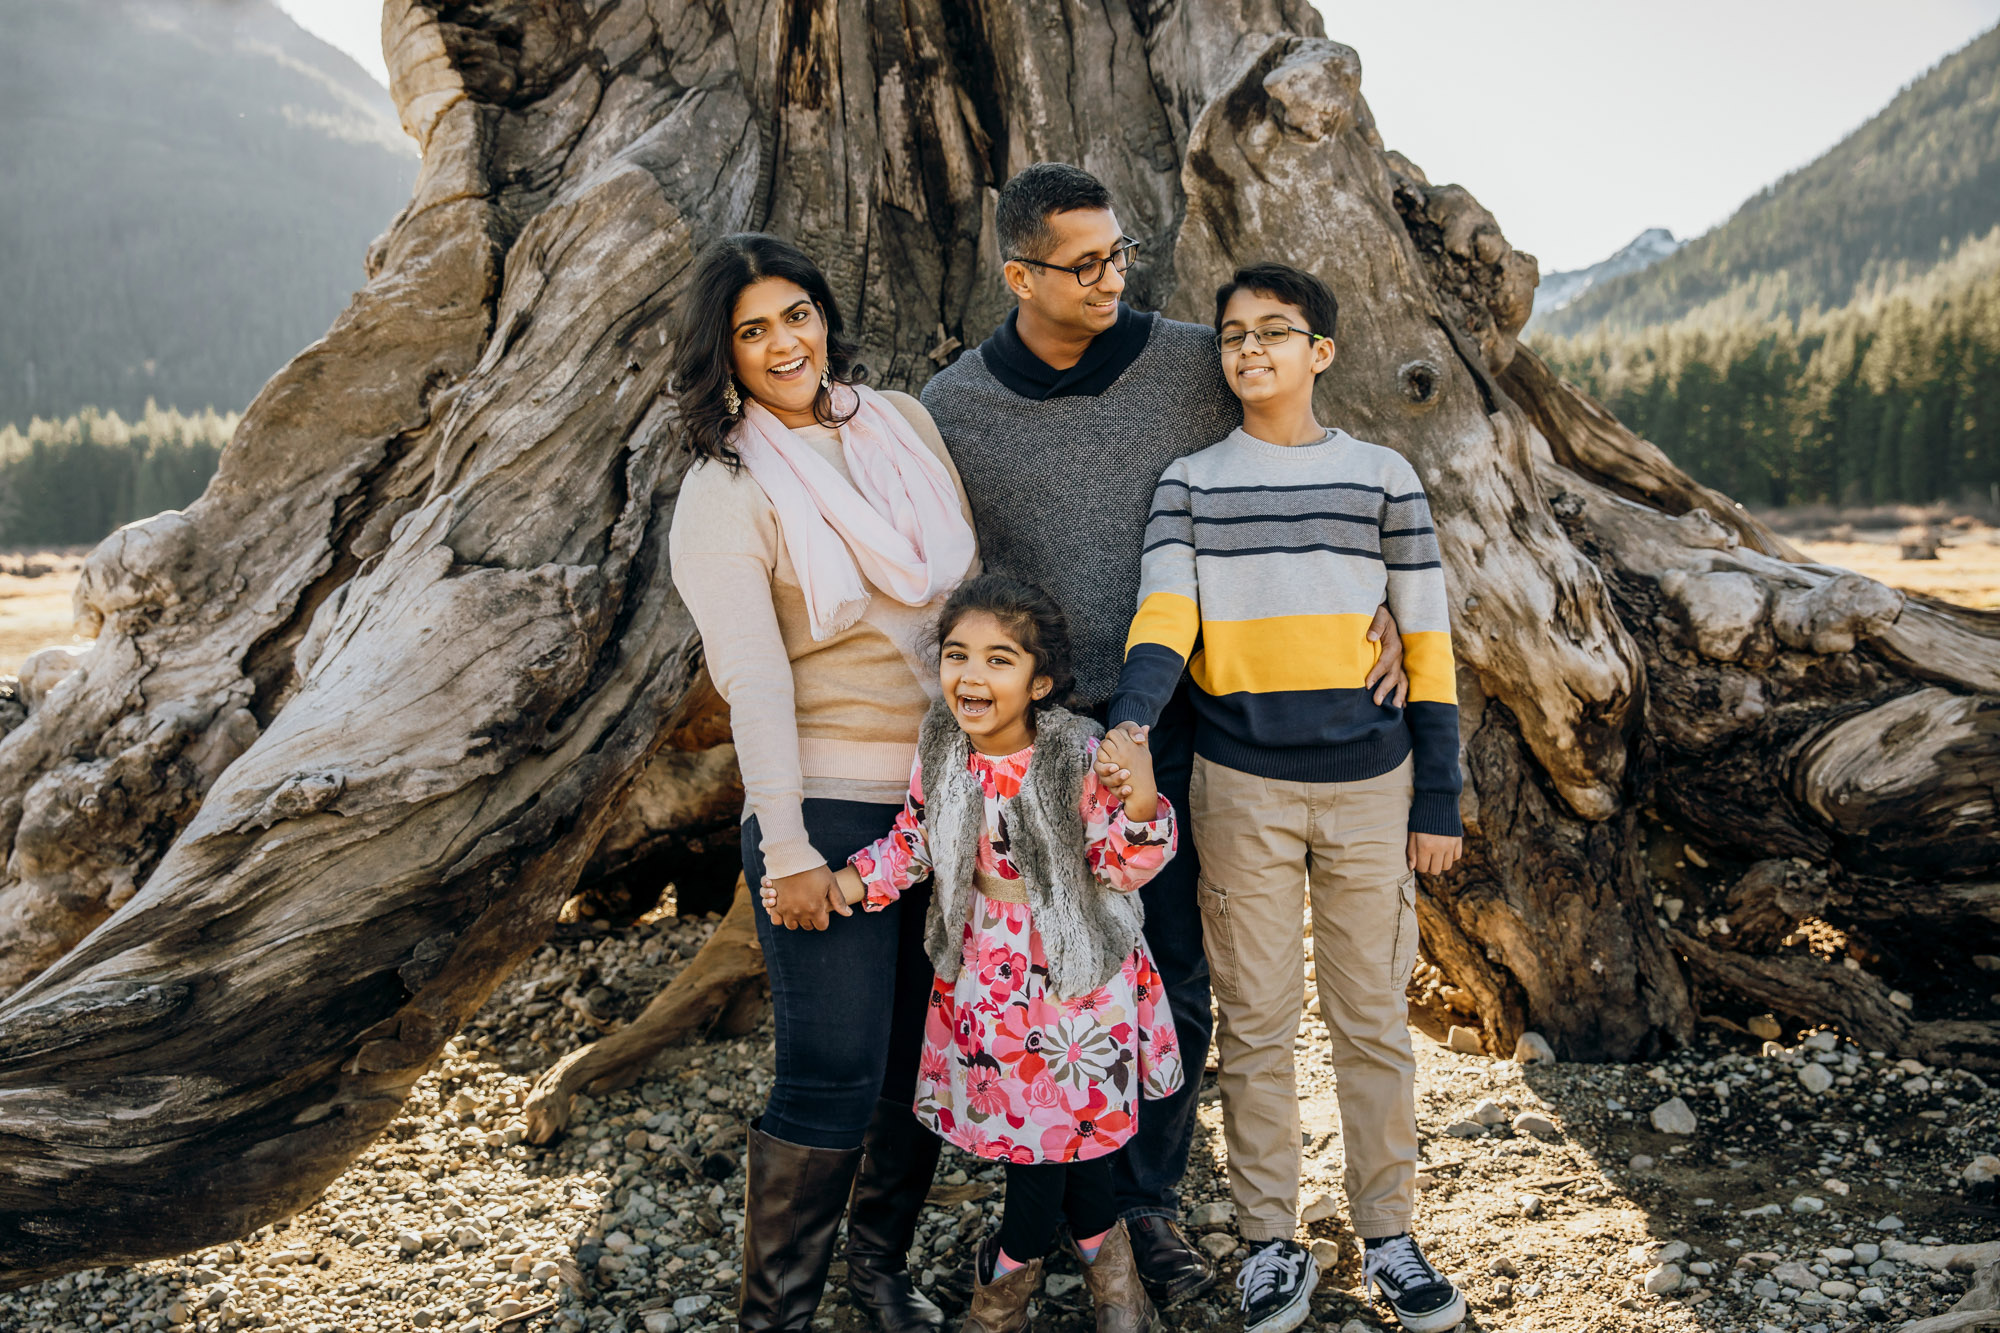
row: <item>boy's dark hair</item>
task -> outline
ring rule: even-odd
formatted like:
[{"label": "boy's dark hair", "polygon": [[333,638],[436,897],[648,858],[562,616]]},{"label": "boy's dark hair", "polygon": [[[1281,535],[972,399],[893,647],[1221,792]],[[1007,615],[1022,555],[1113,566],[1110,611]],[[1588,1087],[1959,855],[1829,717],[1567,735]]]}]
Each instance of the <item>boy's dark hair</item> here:
[{"label": "boy's dark hair", "polygon": [[1017,256],[1044,260],[1054,247],[1055,238],[1046,220],[1054,214],[1079,210],[1108,210],[1113,206],[1110,192],[1095,176],[1073,165],[1057,162],[1040,162],[1028,166],[1009,179],[999,192],[995,213],[995,228],[1002,261]]},{"label": "boy's dark hair", "polygon": [[[864,383],[868,373],[846,335],[839,306],[824,273],[806,254],[788,241],[762,232],[725,235],[702,251],[676,313],[670,375],[679,410],[679,433],[696,456],[723,463],[735,471],[741,460],[729,439],[739,419],[725,406],[725,391],[734,378],[731,322],[739,294],[757,281],[773,277],[789,280],[806,292],[818,308],[826,326],[827,369],[836,384]],[[814,400],[814,418],[822,425],[839,426],[849,419],[836,411],[830,387],[821,387]]]},{"label": "boy's dark hair", "polygon": [[1331,289],[1316,276],[1284,264],[1268,262],[1238,268],[1230,280],[1217,288],[1213,326],[1219,334],[1228,302],[1240,290],[1274,298],[1298,308],[1305,317],[1308,331],[1330,337],[1335,337],[1339,303]]},{"label": "boy's dark hair", "polygon": [[1034,659],[1034,674],[1050,677],[1052,688],[1044,698],[1033,703],[1036,711],[1066,705],[1075,686],[1067,619],[1061,608],[1037,586],[1000,574],[984,573],[962,582],[948,597],[934,622],[934,639],[939,646],[963,618],[983,612],[994,616]]}]

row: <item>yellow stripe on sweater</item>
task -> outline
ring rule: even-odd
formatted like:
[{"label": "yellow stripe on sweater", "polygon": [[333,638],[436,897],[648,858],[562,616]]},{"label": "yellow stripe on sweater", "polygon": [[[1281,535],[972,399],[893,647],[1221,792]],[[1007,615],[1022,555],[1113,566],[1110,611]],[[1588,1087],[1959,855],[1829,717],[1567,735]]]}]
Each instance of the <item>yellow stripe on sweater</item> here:
[{"label": "yellow stripe on sweater", "polygon": [[1405,669],[1410,681],[1409,701],[1457,704],[1455,672],[1450,633],[1446,631],[1404,632]]},{"label": "yellow stripe on sweater", "polygon": [[1156,592],[1147,596],[1133,619],[1128,636],[1126,653],[1139,644],[1148,643],[1167,647],[1184,658],[1191,652],[1200,626],[1197,602],[1181,594]]},{"label": "yellow stripe on sweater", "polygon": [[1290,615],[1239,621],[1202,622],[1203,650],[1189,666],[1195,684],[1211,695],[1363,688],[1367,673],[1379,656],[1380,646],[1366,638],[1373,614]]}]

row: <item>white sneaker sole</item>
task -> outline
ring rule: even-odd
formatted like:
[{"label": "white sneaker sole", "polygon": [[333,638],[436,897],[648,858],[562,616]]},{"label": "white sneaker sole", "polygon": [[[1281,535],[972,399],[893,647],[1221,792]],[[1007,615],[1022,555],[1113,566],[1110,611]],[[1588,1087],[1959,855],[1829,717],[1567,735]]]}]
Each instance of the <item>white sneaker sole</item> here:
[{"label": "white sneaker sole", "polygon": [[1456,1294],[1451,1304],[1439,1310],[1418,1315],[1408,1315],[1399,1310],[1391,1302],[1391,1308],[1407,1333],[1445,1333],[1461,1324],[1468,1316],[1467,1304],[1462,1292]]},{"label": "white sneaker sole", "polygon": [[1310,1298],[1316,1288],[1319,1272],[1316,1260],[1308,1256],[1299,1290],[1288,1304],[1258,1323],[1245,1326],[1244,1333],[1289,1333],[1306,1320],[1310,1313]]}]

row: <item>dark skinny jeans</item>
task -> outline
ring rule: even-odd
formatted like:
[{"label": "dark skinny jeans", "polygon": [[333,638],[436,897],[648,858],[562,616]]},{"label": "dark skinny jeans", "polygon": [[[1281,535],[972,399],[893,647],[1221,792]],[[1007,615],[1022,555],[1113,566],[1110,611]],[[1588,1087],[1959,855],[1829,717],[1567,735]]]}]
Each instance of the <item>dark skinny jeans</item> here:
[{"label": "dark skinny jeans", "polygon": [[[860,1147],[879,1097],[912,1104],[933,969],[923,947],[923,928],[930,895],[928,883],[917,886],[881,912],[866,912],[856,903],[850,917],[832,915],[826,931],[789,930],[774,924],[759,904],[755,916],[773,996],[776,1036],[776,1078],[759,1126],[764,1134],[802,1146],[843,1150]],[[900,805],[807,798],[802,807],[808,838],[830,867],[839,868],[851,854],[889,833]],[[755,817],[742,827],[743,871],[754,894],[765,870]]]}]

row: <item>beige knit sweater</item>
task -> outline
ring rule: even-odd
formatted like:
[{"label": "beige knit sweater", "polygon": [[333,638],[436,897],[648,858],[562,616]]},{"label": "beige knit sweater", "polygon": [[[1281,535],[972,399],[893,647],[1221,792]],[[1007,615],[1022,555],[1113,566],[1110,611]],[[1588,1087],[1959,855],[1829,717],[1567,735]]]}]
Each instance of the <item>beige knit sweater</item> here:
[{"label": "beige knit sweater", "polygon": [[[768,875],[789,876],[825,863],[807,839],[800,803],[809,797],[901,804],[907,792],[920,724],[937,689],[937,672],[923,641],[934,608],[908,608],[869,585],[870,607],[852,627],[820,643],[812,639],[805,602],[771,503],[749,472],[700,459],[684,478],[670,534],[672,577],[699,630],[711,679],[731,710],[732,729],[746,794],[745,818],[756,814]],[[884,392],[950,472],[969,525],[972,521],[962,482],[929,415],[915,398],[898,392]],[[837,430],[814,427],[794,432],[847,476]]]}]

